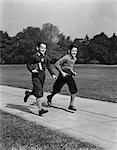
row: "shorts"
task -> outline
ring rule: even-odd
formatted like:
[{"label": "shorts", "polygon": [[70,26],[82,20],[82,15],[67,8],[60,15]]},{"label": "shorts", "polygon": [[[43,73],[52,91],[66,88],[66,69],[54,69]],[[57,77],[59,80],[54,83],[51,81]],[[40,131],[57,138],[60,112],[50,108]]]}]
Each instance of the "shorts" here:
[{"label": "shorts", "polygon": [[72,76],[63,77],[61,73],[59,73],[59,75],[53,86],[53,92],[55,93],[59,93],[62,88],[64,85],[65,84],[67,84],[69,88],[70,93],[73,94],[77,93],[77,87],[75,82]]},{"label": "shorts", "polygon": [[45,73],[43,72],[39,73],[41,74],[35,73],[33,73],[32,76],[32,80],[33,88],[32,93],[35,97],[39,98],[43,97],[43,89],[45,78]]}]

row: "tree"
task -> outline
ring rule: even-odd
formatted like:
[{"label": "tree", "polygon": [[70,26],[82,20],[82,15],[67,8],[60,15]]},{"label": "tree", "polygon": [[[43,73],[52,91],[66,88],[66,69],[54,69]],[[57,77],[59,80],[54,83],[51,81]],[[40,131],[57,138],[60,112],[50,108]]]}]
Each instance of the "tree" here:
[{"label": "tree", "polygon": [[43,35],[45,40],[48,41],[49,40],[51,42],[57,43],[59,39],[59,36],[60,32],[57,26],[55,26],[50,23],[45,23],[47,24],[43,24],[42,31],[41,29],[42,35]]},{"label": "tree", "polygon": [[117,35],[116,37],[115,32],[109,40],[109,57],[108,58],[109,64],[117,64]]},{"label": "tree", "polygon": [[87,34],[86,34],[85,38],[75,38],[73,42],[69,36],[66,37],[62,32],[61,34],[57,26],[55,26],[50,23],[47,23],[42,26],[42,29],[30,26],[18,33],[14,37],[10,37],[7,32],[1,31],[0,32],[0,63],[7,63],[5,64],[14,63],[26,63],[26,61],[34,51],[35,50],[35,46],[37,42],[44,41],[46,42],[48,46],[48,50],[47,52],[51,59],[51,62],[54,62],[64,55],[67,51],[71,43],[73,43],[78,46],[78,53],[77,57],[78,59],[77,63],[85,63],[94,62],[92,63],[99,62],[105,64],[117,64],[117,37],[115,33],[113,33],[112,37],[108,38],[106,34],[103,32],[97,35],[96,35],[91,39],[89,38]]},{"label": "tree", "polygon": [[100,34],[93,37],[94,38],[90,40],[89,45],[89,49],[88,53],[89,51],[90,60],[97,60],[101,63],[108,63],[108,57],[109,53],[108,49],[109,50],[107,46],[108,38],[103,32],[101,33]]},{"label": "tree", "polygon": [[7,32],[0,31],[0,55],[1,53],[0,57],[1,63],[7,63],[7,59],[12,55],[12,48],[11,43],[11,39]]}]

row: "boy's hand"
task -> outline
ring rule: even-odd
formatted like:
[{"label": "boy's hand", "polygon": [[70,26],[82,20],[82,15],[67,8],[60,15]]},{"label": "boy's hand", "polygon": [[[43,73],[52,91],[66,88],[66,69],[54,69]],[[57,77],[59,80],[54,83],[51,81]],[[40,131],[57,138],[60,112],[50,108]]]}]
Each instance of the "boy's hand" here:
[{"label": "boy's hand", "polygon": [[62,76],[65,77],[68,75],[67,73],[62,71]]},{"label": "boy's hand", "polygon": [[52,77],[56,80],[57,79],[56,75],[52,75]]},{"label": "boy's hand", "polygon": [[73,75],[76,76],[78,74],[76,72],[72,71]]},{"label": "boy's hand", "polygon": [[38,71],[39,70],[36,69],[32,70],[32,73],[38,73]]}]

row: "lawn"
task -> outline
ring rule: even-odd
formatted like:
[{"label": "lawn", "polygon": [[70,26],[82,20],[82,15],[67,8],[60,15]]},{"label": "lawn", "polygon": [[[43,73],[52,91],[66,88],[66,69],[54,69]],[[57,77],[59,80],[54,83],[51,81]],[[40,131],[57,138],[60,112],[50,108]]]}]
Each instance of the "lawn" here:
[{"label": "lawn", "polygon": [[[75,66],[75,70],[77,73],[77,77],[76,75],[75,79],[78,89],[78,91],[77,96],[91,98],[99,100],[107,101],[112,102],[117,102],[117,66],[96,65],[95,65],[77,65]],[[0,84],[5,85],[30,89],[32,88],[31,79],[31,75],[29,71],[27,70],[26,65],[0,65],[0,72],[1,70],[0,79]],[[45,83],[44,90],[45,91],[51,92],[54,81],[50,75],[48,71],[46,73],[46,79]],[[68,87],[66,86],[64,86],[61,92],[61,94],[69,94]],[[54,68],[56,75],[58,75],[58,72]]]},{"label": "lawn", "polygon": [[102,150],[101,148],[97,147],[94,145],[90,144],[87,142],[83,142],[74,138],[69,137],[66,135],[58,131],[51,130],[46,127],[44,127],[33,122],[30,122],[19,117],[5,112],[0,110],[0,150]]}]

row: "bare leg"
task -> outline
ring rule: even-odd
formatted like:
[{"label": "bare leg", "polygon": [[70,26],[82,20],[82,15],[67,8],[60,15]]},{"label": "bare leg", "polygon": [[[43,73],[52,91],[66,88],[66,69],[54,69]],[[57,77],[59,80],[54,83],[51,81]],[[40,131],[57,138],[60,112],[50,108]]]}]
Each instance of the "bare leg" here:
[{"label": "bare leg", "polygon": [[36,98],[37,105],[38,109],[38,115],[41,116],[43,114],[48,112],[48,110],[44,110],[42,107],[42,98]]},{"label": "bare leg", "polygon": [[70,101],[70,106],[73,106],[74,104],[75,94],[71,94]]},{"label": "bare leg", "polygon": [[68,109],[76,111],[76,108],[74,108],[74,104],[75,94],[71,94],[70,100],[70,104],[68,108]]},{"label": "bare leg", "polygon": [[41,100],[41,98],[36,98],[37,108],[38,106],[38,111],[41,111],[42,107]]}]

